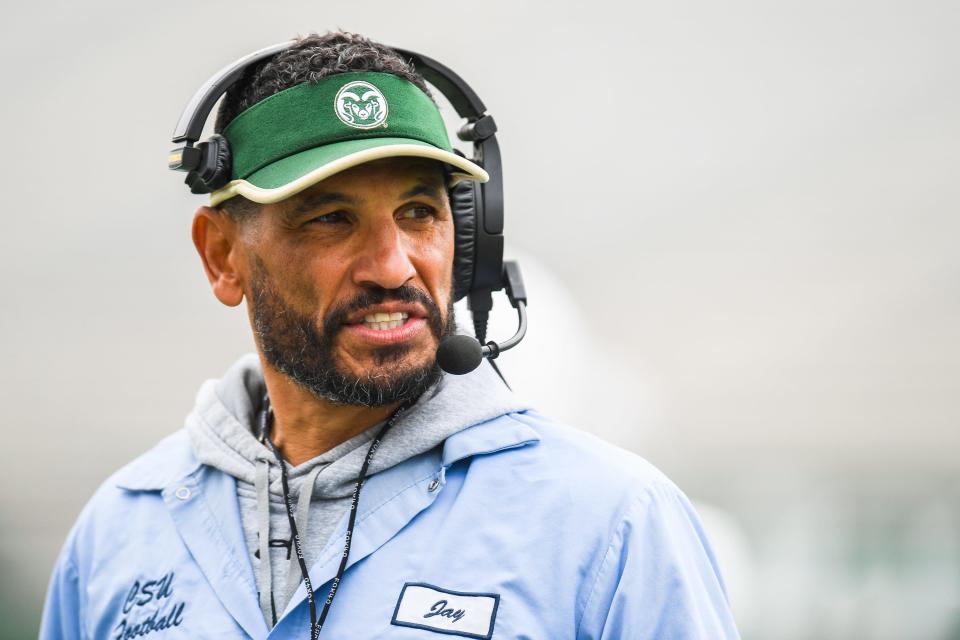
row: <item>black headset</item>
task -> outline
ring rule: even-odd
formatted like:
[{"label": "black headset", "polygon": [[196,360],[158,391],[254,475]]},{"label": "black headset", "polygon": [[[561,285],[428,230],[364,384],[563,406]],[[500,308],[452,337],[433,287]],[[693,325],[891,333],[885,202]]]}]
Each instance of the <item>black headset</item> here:
[{"label": "black headset", "polygon": [[[525,310],[526,296],[516,263],[503,261],[504,237],[503,188],[501,158],[494,120],[479,97],[460,76],[444,65],[426,56],[408,50],[393,48],[394,52],[411,62],[418,73],[446,97],[459,115],[467,121],[458,132],[459,139],[473,144],[473,161],[487,171],[490,180],[485,184],[466,179],[452,187],[449,193],[455,228],[455,253],[453,269],[454,301],[467,297],[478,342],[484,343],[493,291],[505,289],[512,305],[520,310],[522,329],[526,324]],[[194,194],[209,193],[227,184],[231,174],[231,156],[228,140],[217,133],[194,147],[216,102],[254,66],[295,45],[295,40],[264,48],[241,58],[217,72],[191,98],[175,127],[172,142],[178,146],[169,153],[168,164],[169,169],[188,172],[185,180]],[[483,357],[494,358],[505,346],[487,343]]]}]

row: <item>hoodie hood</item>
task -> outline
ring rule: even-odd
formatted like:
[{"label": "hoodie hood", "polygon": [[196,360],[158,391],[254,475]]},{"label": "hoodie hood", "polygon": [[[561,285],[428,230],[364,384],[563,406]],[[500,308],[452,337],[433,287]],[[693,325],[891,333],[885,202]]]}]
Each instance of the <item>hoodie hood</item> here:
[{"label": "hoodie hood", "polygon": [[[203,384],[198,394],[195,408],[187,418],[186,425],[194,453],[200,462],[217,468],[245,483],[254,484],[258,460],[274,460],[270,450],[256,438],[257,421],[266,389],[259,359],[256,354],[248,354],[239,359],[220,380],[209,380]],[[518,400],[485,361],[478,369],[464,376],[445,375],[407,411],[384,437],[368,473],[372,475],[440,445],[446,438],[464,429],[507,413],[531,408]],[[370,442],[380,425],[376,425],[322,454],[287,471],[293,487],[299,487],[301,478],[314,473],[313,494],[317,498],[341,498],[351,495]],[[279,468],[273,463],[269,468],[269,492],[278,496],[283,494]]]}]

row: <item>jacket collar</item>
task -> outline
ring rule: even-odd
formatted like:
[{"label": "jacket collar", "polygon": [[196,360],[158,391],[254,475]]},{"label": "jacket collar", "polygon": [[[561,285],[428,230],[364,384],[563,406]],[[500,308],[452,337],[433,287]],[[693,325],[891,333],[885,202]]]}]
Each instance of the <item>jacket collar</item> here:
[{"label": "jacket collar", "polygon": [[[114,482],[119,488],[131,491],[161,491],[167,487],[178,484],[198,470],[201,464],[193,454],[190,442],[185,430],[181,429],[164,439],[152,449],[139,457],[119,471],[114,477]],[[504,450],[538,442],[540,437],[533,429],[507,414],[472,426],[456,433],[446,439],[442,448],[442,466],[447,467],[459,461],[473,456],[490,454]]]},{"label": "jacket collar", "polygon": [[201,465],[193,453],[188,436],[184,429],[180,429],[163,440],[151,449],[121,469],[113,478],[117,487],[131,491],[160,491],[169,486],[180,483],[199,469]]},{"label": "jacket collar", "polygon": [[497,419],[486,421],[458,432],[447,438],[443,445],[442,466],[448,467],[461,460],[474,456],[490,454],[539,442],[540,437],[532,428],[507,414]]}]

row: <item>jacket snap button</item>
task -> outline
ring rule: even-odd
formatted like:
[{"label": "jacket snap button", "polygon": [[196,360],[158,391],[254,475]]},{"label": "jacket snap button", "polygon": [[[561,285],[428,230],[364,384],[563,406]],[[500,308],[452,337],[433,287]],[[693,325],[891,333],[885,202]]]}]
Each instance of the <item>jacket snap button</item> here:
[{"label": "jacket snap button", "polygon": [[181,487],[176,490],[175,495],[178,499],[183,500],[187,500],[191,496],[191,492],[189,488],[185,487]]},{"label": "jacket snap button", "polygon": [[440,485],[440,483],[438,479],[433,479],[428,486],[428,491],[433,492],[437,490]]}]

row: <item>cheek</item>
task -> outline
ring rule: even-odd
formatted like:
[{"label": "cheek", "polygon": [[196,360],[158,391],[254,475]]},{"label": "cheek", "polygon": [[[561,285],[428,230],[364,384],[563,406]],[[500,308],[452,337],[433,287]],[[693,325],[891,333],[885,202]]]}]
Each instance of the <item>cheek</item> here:
[{"label": "cheek", "polygon": [[452,222],[450,224],[439,230],[433,241],[426,245],[421,252],[422,276],[441,309],[445,306],[452,294],[452,269],[454,254],[454,236]]},{"label": "cheek", "polygon": [[338,268],[342,270],[343,262],[326,253],[294,248],[277,252],[273,257],[270,267],[272,280],[283,296],[299,311],[308,315],[316,315],[318,319],[322,319],[330,306],[331,294],[337,277],[336,273]]}]

